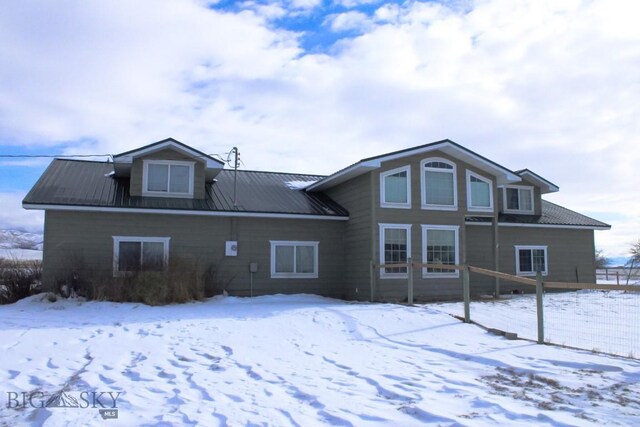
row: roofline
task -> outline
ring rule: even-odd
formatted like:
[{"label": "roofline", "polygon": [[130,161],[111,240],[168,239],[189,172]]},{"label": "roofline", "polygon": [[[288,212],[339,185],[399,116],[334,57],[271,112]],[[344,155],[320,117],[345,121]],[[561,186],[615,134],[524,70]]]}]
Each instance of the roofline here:
[{"label": "roofline", "polygon": [[128,161],[119,161],[116,159],[129,156],[130,158],[135,153],[139,152],[143,154],[150,151],[157,146],[170,143],[178,146],[188,152],[195,153],[195,157],[202,157],[207,164],[207,167],[216,167],[214,166],[209,166],[211,161],[215,162],[222,166],[225,164],[222,160],[216,159],[201,151],[187,145],[171,137],[138,148],[114,155],[113,156],[114,163],[131,163]]},{"label": "roofline", "polygon": [[350,216],[301,214],[291,214],[268,212],[242,212],[220,211],[187,210],[171,209],[135,208],[123,208],[99,206],[73,205],[41,204],[27,203],[23,202],[22,208],[32,210],[50,210],[71,211],[94,212],[128,213],[147,214],[158,214],[179,215],[202,216],[241,217],[285,219],[329,220],[338,221],[348,221]]},{"label": "roofline", "polygon": [[549,192],[555,192],[559,191],[559,187],[553,183],[539,175],[529,169],[525,168],[514,172],[519,176],[526,175],[530,175],[539,180],[543,182],[548,186],[549,190]]},{"label": "roofline", "polygon": [[360,168],[365,168],[370,170],[379,168],[382,162],[396,159],[423,152],[434,150],[441,146],[449,146],[459,151],[462,151],[469,155],[476,158],[482,162],[488,164],[491,168],[501,170],[506,177],[508,181],[515,182],[520,181],[521,177],[511,170],[448,139],[438,141],[415,147],[400,150],[376,156],[363,159],[317,182],[306,189],[308,191],[312,191],[318,189],[322,189],[330,182],[350,172]]},{"label": "roofline", "polygon": [[[607,226],[583,225],[573,225],[551,224],[522,223],[511,223],[499,222],[497,226],[504,227],[517,227],[540,228],[563,229],[579,229],[602,230],[610,230],[612,226],[608,225]],[[491,226],[494,225],[490,222],[465,222],[465,225],[478,226]]]}]

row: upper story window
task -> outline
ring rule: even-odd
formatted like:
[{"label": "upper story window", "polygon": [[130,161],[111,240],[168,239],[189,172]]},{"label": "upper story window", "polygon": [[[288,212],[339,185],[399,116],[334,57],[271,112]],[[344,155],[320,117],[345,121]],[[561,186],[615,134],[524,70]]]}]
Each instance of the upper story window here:
[{"label": "upper story window", "polygon": [[534,194],[533,187],[523,186],[509,186],[504,189],[503,195],[504,211],[506,212],[530,214],[534,214],[534,205],[533,196]]},{"label": "upper story window", "polygon": [[380,178],[381,206],[391,208],[411,208],[411,178],[410,166],[403,167],[381,173]]},{"label": "upper story window", "polygon": [[421,163],[422,206],[423,209],[447,210],[457,210],[457,189],[456,168],[455,164],[447,160],[439,158],[424,159]]},{"label": "upper story window", "polygon": [[166,160],[144,160],[143,181],[143,195],[149,196],[193,197],[194,173],[194,162]]},{"label": "upper story window", "polygon": [[468,170],[466,174],[467,182],[467,200],[468,210],[473,211],[480,211],[493,212],[493,185],[492,181]]}]

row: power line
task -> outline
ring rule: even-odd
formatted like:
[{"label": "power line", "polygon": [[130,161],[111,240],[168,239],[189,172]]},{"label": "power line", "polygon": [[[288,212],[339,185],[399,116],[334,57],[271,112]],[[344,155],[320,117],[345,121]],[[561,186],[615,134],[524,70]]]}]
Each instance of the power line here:
[{"label": "power line", "polygon": [[[71,155],[63,154],[51,154],[53,155],[41,154],[30,155],[22,154],[0,154],[0,158],[13,158],[17,159],[24,158],[79,158],[102,157],[107,157],[112,158],[116,155],[110,154],[69,154]],[[195,155],[187,157],[182,157],[181,159],[199,158],[212,157],[216,157],[227,164],[229,160],[225,161],[223,156],[227,156],[231,152],[199,155]]]}]

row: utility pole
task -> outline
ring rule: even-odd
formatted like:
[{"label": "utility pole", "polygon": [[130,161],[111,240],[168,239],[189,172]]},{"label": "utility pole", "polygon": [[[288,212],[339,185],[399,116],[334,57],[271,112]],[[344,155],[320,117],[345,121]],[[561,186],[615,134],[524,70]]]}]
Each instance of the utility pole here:
[{"label": "utility pole", "polygon": [[234,163],[234,195],[233,199],[234,207],[235,209],[237,206],[237,171],[239,166],[240,158],[239,152],[237,147],[233,147],[231,151],[234,155],[235,156]]}]

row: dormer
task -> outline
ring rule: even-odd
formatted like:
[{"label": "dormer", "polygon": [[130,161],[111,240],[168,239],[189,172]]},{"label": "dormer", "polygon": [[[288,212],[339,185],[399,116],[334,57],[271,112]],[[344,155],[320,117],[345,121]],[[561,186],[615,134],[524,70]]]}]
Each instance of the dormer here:
[{"label": "dormer", "polygon": [[500,211],[505,214],[528,215],[541,215],[541,195],[559,191],[559,187],[528,169],[524,169],[515,172],[521,179],[521,181],[502,186],[499,190],[499,197]]},{"label": "dormer", "polygon": [[115,178],[130,178],[130,196],[155,197],[183,198],[202,199],[206,197],[205,184],[212,181],[223,168],[223,162],[188,146],[172,138],[169,138],[146,146],[113,156]]}]

